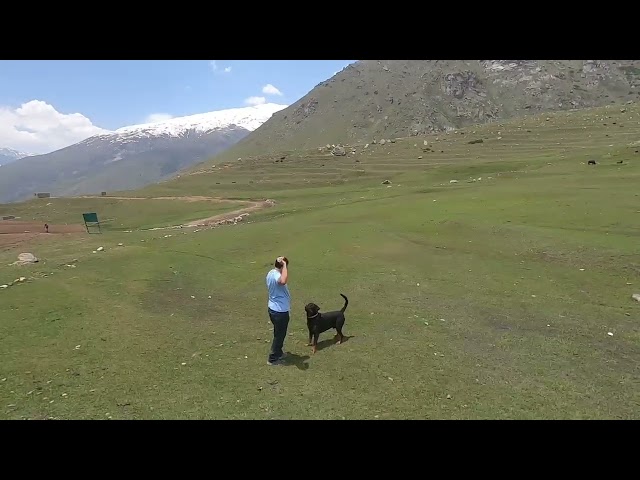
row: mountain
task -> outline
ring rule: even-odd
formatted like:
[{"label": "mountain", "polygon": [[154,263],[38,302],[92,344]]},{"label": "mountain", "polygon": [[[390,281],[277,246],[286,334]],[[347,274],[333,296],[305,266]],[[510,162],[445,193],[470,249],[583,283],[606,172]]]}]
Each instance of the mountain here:
[{"label": "mountain", "polygon": [[53,195],[95,194],[104,191],[132,190],[170,177],[180,170],[207,159],[223,151],[236,143],[269,119],[272,114],[287,106],[276,104],[264,104],[250,107],[231,109],[176,118],[161,122],[131,126],[93,136],[78,143],[48,154],[29,157],[2,167],[0,174],[0,203],[23,200],[38,192],[49,192]]},{"label": "mountain", "polygon": [[278,112],[267,122],[225,154],[229,158],[248,156],[259,153],[317,147],[329,144],[370,142],[375,139],[404,137],[465,127],[474,124],[499,121],[532,113],[592,107],[638,99],[640,92],[640,61],[562,60],[367,60],[353,63],[327,81],[322,82],[297,102]]},{"label": "mountain", "polygon": [[8,148],[0,148],[0,166],[13,162],[22,158],[30,156],[31,154],[23,152]]}]

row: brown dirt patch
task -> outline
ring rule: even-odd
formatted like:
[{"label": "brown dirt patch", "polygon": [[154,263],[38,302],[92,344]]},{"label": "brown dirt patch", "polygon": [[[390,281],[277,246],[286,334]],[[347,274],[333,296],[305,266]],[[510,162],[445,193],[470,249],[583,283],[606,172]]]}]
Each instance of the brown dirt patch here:
[{"label": "brown dirt patch", "polygon": [[44,223],[9,220],[0,220],[0,248],[4,250],[17,246],[32,239],[43,235],[46,236],[75,233],[81,233],[86,231],[83,225],[49,224],[49,233],[45,232]]},{"label": "brown dirt patch", "polygon": [[251,204],[248,207],[230,212],[227,212],[203,219],[196,220],[183,225],[186,227],[206,226],[225,220],[229,220],[242,214],[249,213],[266,208],[270,207],[275,203],[272,201],[266,200],[259,202],[246,202]]}]

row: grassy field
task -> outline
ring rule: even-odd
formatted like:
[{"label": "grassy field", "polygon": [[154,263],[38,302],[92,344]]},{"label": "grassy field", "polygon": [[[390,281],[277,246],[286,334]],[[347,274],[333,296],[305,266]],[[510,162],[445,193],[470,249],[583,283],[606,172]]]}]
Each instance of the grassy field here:
[{"label": "grassy field", "polygon": [[[202,195],[241,199],[274,198],[277,206],[251,214],[245,224],[196,231],[107,231],[102,235],[71,235],[59,241],[42,240],[0,252],[0,285],[23,275],[27,282],[0,291],[0,418],[197,419],[637,419],[640,406],[640,304],[630,297],[640,291],[640,255],[638,251],[640,156],[640,107],[632,105],[539,117],[426,138],[432,151],[423,152],[423,138],[400,139],[389,145],[356,146],[356,156],[332,157],[315,150],[271,158],[246,158],[223,169],[219,159],[195,173],[135,193],[147,196]],[[272,331],[266,312],[264,276],[279,253],[291,258],[292,319],[285,347],[292,360],[279,368],[265,365]],[[350,297],[345,334],[351,338],[342,345],[333,345],[332,334],[321,335],[321,350],[312,357],[307,346],[303,305],[312,300],[326,310],[342,306],[341,292]],[[157,199],[122,202],[117,218],[122,227],[174,223],[172,208],[190,209],[194,217],[216,214],[200,203],[176,202],[161,210]],[[31,251],[43,260],[32,266],[8,266],[20,251]],[[35,207],[17,206],[13,210],[32,208],[33,217],[44,214]],[[94,209],[97,199],[73,208]]]}]

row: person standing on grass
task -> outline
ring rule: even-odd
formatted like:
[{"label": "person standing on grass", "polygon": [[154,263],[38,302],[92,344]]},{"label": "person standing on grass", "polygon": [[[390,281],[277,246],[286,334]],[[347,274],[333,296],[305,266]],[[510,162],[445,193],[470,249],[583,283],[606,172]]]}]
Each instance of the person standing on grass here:
[{"label": "person standing on grass", "polygon": [[290,296],[287,284],[288,280],[288,265],[289,261],[285,256],[280,256],[275,261],[274,268],[270,270],[266,276],[266,284],[268,292],[268,312],[270,320],[273,325],[273,333],[274,337],[268,359],[268,365],[273,366],[281,364],[286,355],[283,350],[283,347],[287,332],[290,316]]}]

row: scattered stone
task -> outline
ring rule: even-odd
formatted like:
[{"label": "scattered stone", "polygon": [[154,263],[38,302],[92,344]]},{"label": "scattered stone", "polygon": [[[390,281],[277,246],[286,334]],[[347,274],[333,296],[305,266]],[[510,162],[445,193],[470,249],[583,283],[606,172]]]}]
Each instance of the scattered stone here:
[{"label": "scattered stone", "polygon": [[385,139],[381,139],[379,143],[381,144],[379,145],[383,145],[387,142],[386,141]]},{"label": "scattered stone", "polygon": [[632,298],[635,300],[639,302],[640,302],[640,294],[634,294],[633,293]]},{"label": "scattered stone", "polygon": [[448,183],[453,184],[458,183],[458,180],[450,180],[450,182]]},{"label": "scattered stone", "polygon": [[467,143],[469,144],[480,144],[484,142],[484,140],[482,139],[475,139],[477,140],[472,140]]},{"label": "scattered stone", "polygon": [[104,247],[99,247],[98,246],[97,251],[100,252],[104,251]]},{"label": "scattered stone", "polygon": [[346,156],[346,150],[341,146],[337,146],[336,147],[335,146],[331,152],[333,156]]},{"label": "scattered stone", "polygon": [[5,284],[1,285],[0,284],[0,288],[4,289],[9,287],[9,285]]},{"label": "scattered stone", "polygon": [[608,332],[607,335],[609,336],[613,336],[613,333],[612,332]]},{"label": "scattered stone", "polygon": [[423,156],[418,156],[418,159],[423,159]]},{"label": "scattered stone", "polygon": [[447,399],[451,399],[452,398],[450,394],[449,393],[446,397]]},{"label": "scattered stone", "polygon": [[117,243],[119,244],[117,245],[121,247],[125,245],[122,243]]},{"label": "scattered stone", "polygon": [[384,185],[388,185],[391,184],[391,181],[387,180],[385,180],[381,183]]},{"label": "scattered stone", "polygon": [[33,263],[37,263],[39,261],[37,257],[34,254],[30,253],[20,253],[18,256],[18,261],[14,263],[16,264],[20,264],[21,265]]}]

